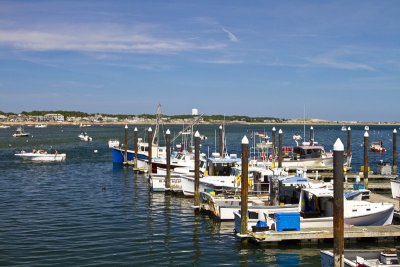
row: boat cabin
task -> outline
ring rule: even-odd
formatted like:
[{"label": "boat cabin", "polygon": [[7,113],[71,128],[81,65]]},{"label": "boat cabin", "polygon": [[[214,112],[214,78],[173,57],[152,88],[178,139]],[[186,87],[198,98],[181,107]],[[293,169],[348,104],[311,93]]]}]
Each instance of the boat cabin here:
[{"label": "boat cabin", "polygon": [[208,158],[207,163],[207,167],[208,175],[213,176],[227,176],[233,173],[236,166],[237,167],[240,163],[241,161],[242,160],[235,155],[233,154],[228,157],[223,158],[217,157]]},{"label": "boat cabin", "polygon": [[317,158],[321,158],[322,156],[325,152],[324,148],[321,146],[297,146],[299,147],[294,147],[293,152],[293,159],[297,160],[298,159],[304,159]]}]

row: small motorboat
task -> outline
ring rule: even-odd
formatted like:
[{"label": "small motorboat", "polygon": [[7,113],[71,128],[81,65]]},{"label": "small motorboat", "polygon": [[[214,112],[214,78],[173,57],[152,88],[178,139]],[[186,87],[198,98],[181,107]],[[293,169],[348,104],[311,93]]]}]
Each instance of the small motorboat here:
[{"label": "small motorboat", "polygon": [[46,128],[47,126],[47,124],[39,124],[35,125],[35,128]]},{"label": "small motorboat", "polygon": [[86,142],[90,141],[89,142],[92,141],[92,137],[91,137],[85,132],[81,132],[78,136],[82,141],[86,141]]},{"label": "small motorboat", "polygon": [[119,140],[115,139],[110,139],[108,142],[109,149],[110,148],[119,147]]},{"label": "small motorboat", "polygon": [[371,151],[376,152],[386,152],[386,148],[383,147],[383,142],[381,141],[377,142],[372,142],[370,147]]},{"label": "small motorboat", "polygon": [[47,161],[45,162],[54,161],[63,161],[67,158],[65,153],[58,153],[57,149],[56,151],[55,149],[54,154],[42,149],[38,150],[33,149],[32,152],[21,151],[21,152],[15,154],[15,156],[19,157],[25,160],[38,161]]},{"label": "small motorboat", "polygon": [[23,128],[22,127],[18,127],[15,132],[12,136],[15,137],[29,137],[30,133],[25,132]]}]

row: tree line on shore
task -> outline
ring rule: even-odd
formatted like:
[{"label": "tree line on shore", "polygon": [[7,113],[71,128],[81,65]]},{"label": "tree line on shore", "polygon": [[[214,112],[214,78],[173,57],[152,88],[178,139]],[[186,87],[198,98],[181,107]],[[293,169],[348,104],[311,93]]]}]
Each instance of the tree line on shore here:
[{"label": "tree line on shore", "polygon": [[[116,117],[121,120],[134,117],[146,119],[150,120],[152,119],[156,119],[157,114],[141,114],[137,115],[117,114],[109,114],[87,113],[79,111],[62,111],[64,110],[42,111],[35,110],[28,112],[23,110],[20,114],[27,116],[43,116],[50,113],[53,114],[62,114],[65,118],[70,117],[88,117],[98,115],[106,116],[111,117]],[[255,117],[236,115],[202,115],[203,121],[222,121],[251,122],[255,123],[260,122],[284,122],[288,119],[277,118],[271,117]],[[162,118],[166,120],[177,120],[192,119],[195,115],[168,115],[162,114]],[[18,114],[11,112],[6,112],[0,111],[0,115],[9,116],[17,116]]]}]

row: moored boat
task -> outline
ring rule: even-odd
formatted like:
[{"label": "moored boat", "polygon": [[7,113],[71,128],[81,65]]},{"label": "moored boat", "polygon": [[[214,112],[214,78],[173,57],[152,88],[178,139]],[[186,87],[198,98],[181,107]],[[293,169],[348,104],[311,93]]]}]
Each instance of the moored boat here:
[{"label": "moored boat", "polygon": [[[389,249],[348,249],[344,250],[343,261],[345,267],[350,267],[373,266],[387,266],[400,267],[400,262],[397,253],[399,253],[399,249],[391,248]],[[334,266],[334,252],[326,250],[320,250],[321,260],[321,267],[329,267]]]},{"label": "moored boat", "polygon": [[373,152],[386,152],[386,148],[383,147],[383,141],[378,141],[380,142],[372,142],[370,146],[370,150]]},{"label": "moored boat", "polygon": [[86,132],[82,132],[77,136],[81,139],[80,140],[88,142],[92,141],[92,137],[90,137]]}]

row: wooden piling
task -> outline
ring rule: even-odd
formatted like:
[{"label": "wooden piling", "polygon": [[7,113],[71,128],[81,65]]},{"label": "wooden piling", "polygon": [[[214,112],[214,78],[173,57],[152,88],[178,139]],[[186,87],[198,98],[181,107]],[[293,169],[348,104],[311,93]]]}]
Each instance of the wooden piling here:
[{"label": "wooden piling", "polygon": [[278,167],[281,168],[282,168],[282,133],[283,133],[281,129],[279,129],[278,134]]},{"label": "wooden piling", "polygon": [[152,129],[153,128],[149,127],[148,132],[148,176],[151,177],[152,173],[152,142],[153,136]]},{"label": "wooden piling", "polygon": [[127,158],[128,141],[128,127],[129,126],[125,125],[125,134],[124,138],[125,136],[124,145],[124,164],[127,164],[128,159]]},{"label": "wooden piling", "polygon": [[347,167],[351,167],[351,129],[349,126],[347,129]]},{"label": "wooden piling", "polygon": [[312,125],[310,128],[310,138],[309,142],[311,146],[314,144],[314,130]]},{"label": "wooden piling", "polygon": [[200,156],[199,158],[200,152],[200,135],[198,131],[196,131],[195,136],[195,163],[194,161],[195,167],[195,172],[194,195],[194,205],[196,209],[199,209],[200,205],[200,198],[199,185],[199,181],[200,175],[199,170]]},{"label": "wooden piling", "polygon": [[170,135],[170,131],[171,130],[167,129],[166,134],[166,168],[165,187],[165,192],[169,192],[169,191],[171,187],[171,176],[170,171],[171,153],[171,144]]},{"label": "wooden piling", "polygon": [[393,144],[393,174],[396,175],[397,175],[397,131],[395,128],[393,131],[393,138],[392,136]]},{"label": "wooden piling", "polygon": [[241,184],[241,230],[240,234],[243,235],[247,234],[247,227],[248,219],[247,221],[248,205],[248,150],[249,142],[246,136],[244,136],[242,140],[242,153],[241,157],[242,163]]},{"label": "wooden piling", "polygon": [[138,130],[135,126],[134,131],[134,141],[133,139],[134,145],[134,166],[137,170],[138,168]]},{"label": "wooden piling", "polygon": [[338,138],[333,147],[333,169],[334,191],[334,223],[334,267],[338,266],[343,267],[344,240],[344,205],[343,198],[344,194],[343,189],[343,184],[344,176],[343,169],[344,147],[340,139]]},{"label": "wooden piling", "polygon": [[223,158],[223,127],[221,124],[219,127],[219,149],[220,157]]},{"label": "wooden piling", "polygon": [[272,163],[271,167],[274,168],[275,168],[275,158],[276,142],[276,130],[274,126],[272,129]]},{"label": "wooden piling", "polygon": [[364,163],[363,167],[364,185],[365,189],[368,189],[368,178],[369,170],[368,172],[369,167],[368,160],[368,139],[369,135],[367,131],[366,131],[364,135]]}]

